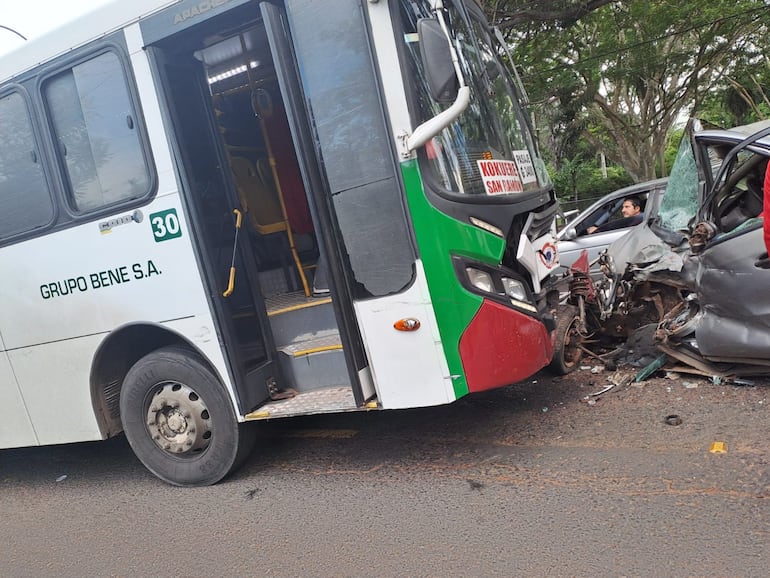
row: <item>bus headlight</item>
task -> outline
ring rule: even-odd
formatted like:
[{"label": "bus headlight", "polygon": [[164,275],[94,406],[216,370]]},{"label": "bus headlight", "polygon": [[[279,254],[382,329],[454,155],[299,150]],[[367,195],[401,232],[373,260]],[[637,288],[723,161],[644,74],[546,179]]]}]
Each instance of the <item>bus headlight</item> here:
[{"label": "bus headlight", "polygon": [[489,293],[494,293],[495,291],[493,280],[491,275],[487,272],[471,267],[466,267],[466,272],[471,285],[480,290]]},{"label": "bus headlight", "polygon": [[527,301],[527,294],[526,290],[521,282],[517,280],[506,277],[502,277],[501,281],[506,295],[511,298],[520,301]]},{"label": "bus headlight", "polygon": [[530,294],[530,290],[525,280],[518,278],[514,272],[508,269],[474,262],[458,256],[453,256],[455,271],[466,290],[497,301],[510,304],[515,307],[535,314],[539,313],[538,309]]}]

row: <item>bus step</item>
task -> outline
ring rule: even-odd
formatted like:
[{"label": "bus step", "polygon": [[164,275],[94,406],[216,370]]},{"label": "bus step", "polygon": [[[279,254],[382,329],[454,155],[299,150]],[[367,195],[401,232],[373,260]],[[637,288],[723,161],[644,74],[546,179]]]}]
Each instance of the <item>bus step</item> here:
[{"label": "bus step", "polygon": [[315,298],[305,296],[302,291],[295,292],[266,299],[267,311],[275,343],[278,348],[289,346],[301,339],[308,339],[327,335],[332,332],[336,333],[337,325],[332,303],[330,297]]},{"label": "bus step", "polygon": [[278,348],[279,354],[279,360],[286,382],[284,388],[291,387],[299,392],[303,392],[347,384],[350,389],[347,366],[339,336],[335,331],[299,341]]},{"label": "bus step", "polygon": [[306,297],[302,291],[296,291],[266,298],[265,303],[267,308],[268,316],[273,317],[299,310],[311,308],[329,303],[331,303],[331,298],[327,296],[321,297]]},{"label": "bus step", "polygon": [[268,402],[253,412],[245,416],[247,421],[260,420],[301,415],[308,415],[322,413],[334,413],[338,412],[368,410],[376,408],[376,403],[372,403],[362,407],[357,407],[353,396],[352,389],[348,386],[333,386],[306,392],[300,392],[295,396],[288,399]]}]

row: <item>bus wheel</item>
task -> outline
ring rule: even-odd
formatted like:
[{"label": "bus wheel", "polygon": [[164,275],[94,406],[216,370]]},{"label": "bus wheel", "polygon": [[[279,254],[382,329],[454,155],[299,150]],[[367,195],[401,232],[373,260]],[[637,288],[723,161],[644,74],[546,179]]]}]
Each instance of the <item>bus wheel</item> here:
[{"label": "bus wheel", "polygon": [[554,354],[549,369],[558,375],[566,375],[577,367],[583,355],[582,344],[582,337],[578,330],[577,308],[569,305],[559,307],[557,315],[557,321],[555,332]]},{"label": "bus wheel", "polygon": [[240,465],[253,447],[255,438],[251,424],[238,424],[229,396],[218,379],[193,351],[179,347],[167,347],[155,351],[140,359],[127,373],[120,395],[120,412],[125,434],[135,454],[147,469],[166,482],[181,486],[198,486],[215,484]]}]

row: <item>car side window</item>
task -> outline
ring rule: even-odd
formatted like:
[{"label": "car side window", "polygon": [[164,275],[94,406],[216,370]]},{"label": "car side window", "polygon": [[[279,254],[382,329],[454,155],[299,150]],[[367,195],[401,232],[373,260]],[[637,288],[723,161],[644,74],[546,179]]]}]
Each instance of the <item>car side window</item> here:
[{"label": "car side window", "polygon": [[607,230],[625,229],[639,223],[639,219],[629,219],[623,212],[623,205],[628,196],[634,196],[638,198],[641,204],[641,214],[643,215],[648,195],[647,191],[614,199],[603,205],[586,218],[581,225],[577,232],[578,236],[593,234]]},{"label": "car side window", "polygon": [[584,219],[577,230],[577,235],[581,236],[589,234],[589,229],[600,226],[608,222],[620,209],[622,203],[622,199],[613,199],[600,206]]},{"label": "car side window", "polygon": [[709,212],[714,223],[721,232],[729,232],[749,220],[760,215],[763,207],[763,186],[768,157],[746,150],[735,156],[711,198]]}]

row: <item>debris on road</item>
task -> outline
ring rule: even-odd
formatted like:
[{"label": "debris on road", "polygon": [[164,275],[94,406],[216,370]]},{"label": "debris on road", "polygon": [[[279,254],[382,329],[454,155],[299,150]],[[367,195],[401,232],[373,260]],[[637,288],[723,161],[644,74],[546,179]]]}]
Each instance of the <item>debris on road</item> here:
[{"label": "debris on road", "polygon": [[597,392],[589,394],[589,396],[594,397],[601,395],[607,392],[615,387],[617,385],[614,383],[610,383],[609,385]]},{"label": "debris on road", "polygon": [[663,367],[666,363],[668,359],[666,355],[662,354],[640,371],[636,376],[635,380],[637,383],[643,381],[652,375],[657,371]]},{"label": "debris on road", "polygon": [[664,419],[664,423],[668,425],[674,426],[678,426],[682,424],[682,420],[680,416],[676,414],[669,414],[671,415],[667,415]]},{"label": "debris on road", "polygon": [[727,446],[725,442],[721,441],[714,441],[711,445],[709,450],[711,454],[712,453],[718,454],[727,453]]}]

